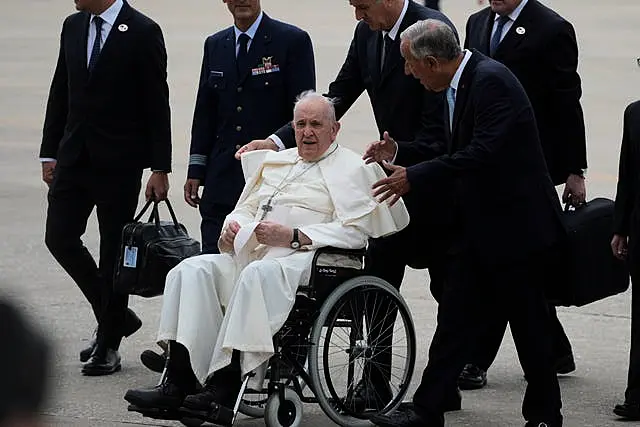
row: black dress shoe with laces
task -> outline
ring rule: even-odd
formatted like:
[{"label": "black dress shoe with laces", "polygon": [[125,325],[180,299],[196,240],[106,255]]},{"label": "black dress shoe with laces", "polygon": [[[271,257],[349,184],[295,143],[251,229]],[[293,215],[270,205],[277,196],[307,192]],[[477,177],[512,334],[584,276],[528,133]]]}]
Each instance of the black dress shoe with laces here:
[{"label": "black dress shoe with laces", "polygon": [[575,360],[572,354],[567,354],[569,355],[562,356],[556,359],[554,363],[554,367],[557,373],[557,374],[564,375],[568,374],[576,370]]},{"label": "black dress shoe with laces", "polygon": [[160,384],[154,387],[143,389],[131,389],[126,392],[124,399],[130,403],[129,410],[141,413],[145,416],[157,419],[161,419],[178,420],[182,418],[179,411],[184,399],[187,395],[187,390],[175,383],[167,376]]},{"label": "black dress shoe with laces", "polygon": [[462,390],[473,390],[480,389],[486,386],[487,382],[487,372],[475,365],[471,364],[466,364],[463,370],[460,374],[458,378],[458,387]]},{"label": "black dress shoe with laces", "polygon": [[82,373],[87,376],[99,376],[110,375],[121,370],[121,359],[120,355],[116,350],[110,349],[102,349],[98,346],[91,357],[90,361],[83,366]]},{"label": "black dress shoe with laces", "polygon": [[398,409],[384,415],[380,414],[372,417],[371,421],[374,425],[382,427],[437,427],[444,426],[444,416],[440,416],[438,420],[428,420],[421,416],[415,409],[414,405],[410,404],[399,407]]},{"label": "black dress shoe with laces", "polygon": [[375,382],[369,379],[361,379],[358,383],[347,395],[343,403],[344,407],[349,411],[356,413],[361,413],[367,410],[373,410],[378,411],[383,409],[393,398],[393,394],[389,385],[386,381]]},{"label": "black dress shoe with laces", "polygon": [[[142,325],[142,321],[138,317],[131,309],[127,309],[125,319],[125,323],[122,329],[122,335],[125,337],[129,337],[140,329]],[[92,337],[89,343],[89,345],[80,352],[80,360],[83,364],[88,361],[94,353],[97,346],[97,335],[98,329],[96,328],[93,333]]]},{"label": "black dress shoe with laces", "polygon": [[625,401],[623,404],[619,404],[615,406],[613,412],[617,415],[628,420],[640,420],[640,403],[633,402],[629,401]]},{"label": "black dress shoe with laces", "polygon": [[196,419],[222,425],[227,425],[233,419],[233,410],[241,388],[240,376],[238,372],[236,380],[229,378],[229,375],[224,375],[219,378],[211,377],[206,383],[204,388],[199,393],[190,395],[185,398],[180,409],[182,416]]},{"label": "black dress shoe with laces", "polygon": [[86,363],[91,357],[94,352],[97,345],[97,327],[94,331],[91,339],[88,346],[82,350],[81,349],[80,356],[80,360],[82,363]]}]

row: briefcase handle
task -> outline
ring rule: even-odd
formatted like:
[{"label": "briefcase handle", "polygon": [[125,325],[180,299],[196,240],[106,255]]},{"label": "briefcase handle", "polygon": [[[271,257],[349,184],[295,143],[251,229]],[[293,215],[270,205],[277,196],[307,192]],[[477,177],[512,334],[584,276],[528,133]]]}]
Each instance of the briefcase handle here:
[{"label": "briefcase handle", "polygon": [[[138,222],[142,217],[151,205],[153,203],[153,208],[151,213],[147,222],[155,222],[156,227],[160,228],[160,220],[158,206],[161,202],[156,201],[153,197],[147,201],[145,205],[140,212],[134,219],[134,222]],[[168,199],[163,200],[166,204],[169,211],[175,227],[178,229],[180,227],[176,216],[171,204]]]}]

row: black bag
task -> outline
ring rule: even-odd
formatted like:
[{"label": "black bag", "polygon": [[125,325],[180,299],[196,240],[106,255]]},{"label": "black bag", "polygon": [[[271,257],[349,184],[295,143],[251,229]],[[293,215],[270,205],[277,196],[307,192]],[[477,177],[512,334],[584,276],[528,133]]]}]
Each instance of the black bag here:
[{"label": "black bag", "polygon": [[[159,202],[149,200],[134,220],[123,228],[121,249],[114,274],[114,289],[116,293],[136,295],[149,298],[160,295],[164,292],[165,280],[168,272],[182,260],[200,253],[200,242],[190,238],[184,225],[178,223],[170,202],[166,200],[167,206],[172,218],[170,222],[160,221],[158,209]],[[153,207],[149,220],[145,223],[139,221],[153,202]]]},{"label": "black bag", "polygon": [[556,305],[569,306],[582,306],[626,291],[629,286],[629,271],[625,262],[616,258],[613,254],[610,244],[613,236],[613,228],[614,202],[606,198],[597,198],[571,211],[567,205],[563,214],[563,222],[568,234],[565,263],[559,265],[565,267],[567,288],[563,290],[561,300],[555,301]]}]

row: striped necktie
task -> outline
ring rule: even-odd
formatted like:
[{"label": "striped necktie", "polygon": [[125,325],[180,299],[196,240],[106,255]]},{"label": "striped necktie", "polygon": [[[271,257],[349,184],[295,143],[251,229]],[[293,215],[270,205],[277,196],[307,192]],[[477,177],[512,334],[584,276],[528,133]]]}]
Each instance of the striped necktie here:
[{"label": "striped necktie", "polygon": [[92,20],[96,27],[96,36],[93,45],[88,66],[89,72],[92,72],[98,60],[100,53],[101,49],[102,27],[104,20],[99,16],[95,16]]}]

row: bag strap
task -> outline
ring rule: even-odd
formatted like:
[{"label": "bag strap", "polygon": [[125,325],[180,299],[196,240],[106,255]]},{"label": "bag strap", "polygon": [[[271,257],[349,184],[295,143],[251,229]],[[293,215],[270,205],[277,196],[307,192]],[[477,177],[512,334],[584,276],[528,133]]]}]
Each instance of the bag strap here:
[{"label": "bag strap", "polygon": [[[133,221],[138,222],[153,202],[153,207],[150,215],[147,222],[155,222],[156,227],[159,228],[160,226],[160,219],[158,206],[162,201],[158,202],[152,197],[145,205],[140,213],[136,217]],[[163,200],[166,204],[175,227],[179,230],[180,226],[177,219],[176,215],[170,202],[168,199]]]},{"label": "bag strap", "polygon": [[[148,200],[142,209],[139,213],[134,219],[134,222],[138,222],[142,217],[147,210],[154,201],[153,199]],[[151,219],[150,217],[150,219],[149,222]]]}]

